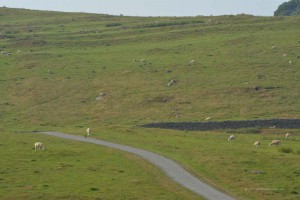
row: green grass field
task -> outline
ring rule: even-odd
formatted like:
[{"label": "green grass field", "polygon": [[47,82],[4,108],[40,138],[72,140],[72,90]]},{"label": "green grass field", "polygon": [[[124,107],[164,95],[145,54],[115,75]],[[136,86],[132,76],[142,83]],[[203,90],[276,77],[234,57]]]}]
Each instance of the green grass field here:
[{"label": "green grass field", "polygon": [[[210,115],[215,121],[231,120],[286,118],[300,118],[299,68],[300,62],[299,17],[258,17],[246,15],[209,17],[134,17],[73,13],[47,12],[18,9],[0,8],[0,51],[11,52],[11,55],[0,54],[0,140],[1,162],[0,199],[173,199],[202,199],[172,182],[150,164],[132,155],[114,150],[33,134],[20,134],[37,130],[50,130],[83,135],[87,126],[93,127],[93,137],[154,151],[175,160],[202,179],[241,199],[299,199],[300,193],[299,165],[300,145],[300,130],[256,129],[192,132],[142,128],[137,125],[153,122],[182,121],[201,121]],[[46,152],[33,152],[33,143],[38,140],[46,144]],[[271,139],[283,139],[282,147],[268,147]],[[227,139],[231,133],[237,136],[236,142],[228,143]],[[290,140],[283,140],[285,132],[290,132],[292,136]],[[252,143],[260,139],[262,146],[256,149]],[[166,86],[171,80],[177,80],[173,86]],[[100,92],[107,94],[97,101]]]}]

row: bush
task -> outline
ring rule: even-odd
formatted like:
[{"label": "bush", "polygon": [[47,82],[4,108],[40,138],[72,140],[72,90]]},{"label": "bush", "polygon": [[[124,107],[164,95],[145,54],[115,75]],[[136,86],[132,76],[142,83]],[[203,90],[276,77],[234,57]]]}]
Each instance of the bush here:
[{"label": "bush", "polygon": [[293,153],[294,152],[292,148],[288,148],[282,147],[278,149],[279,152],[286,153]]},{"label": "bush", "polygon": [[121,26],[121,23],[116,22],[114,23],[109,23],[104,26],[109,27]]},{"label": "bush", "polygon": [[187,20],[185,21],[174,21],[162,22],[146,24],[138,25],[137,29],[138,28],[147,28],[162,27],[169,26],[184,25],[189,24],[204,23],[203,21],[199,20]]}]

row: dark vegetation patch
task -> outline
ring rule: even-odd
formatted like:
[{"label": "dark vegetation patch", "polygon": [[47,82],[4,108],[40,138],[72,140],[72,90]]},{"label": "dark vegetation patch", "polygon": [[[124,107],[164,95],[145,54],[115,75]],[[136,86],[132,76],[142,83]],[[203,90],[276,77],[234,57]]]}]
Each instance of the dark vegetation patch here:
[{"label": "dark vegetation patch", "polygon": [[226,131],[227,133],[234,134],[238,133],[247,134],[257,134],[261,133],[261,130],[258,128],[243,128],[238,130],[234,129],[230,129]]},{"label": "dark vegetation patch", "polygon": [[105,25],[107,27],[111,27],[120,26],[123,24],[116,22],[114,23],[109,23]]},{"label": "dark vegetation patch", "polygon": [[232,129],[255,128],[274,128],[291,129],[295,129],[300,128],[300,119],[270,119],[268,120],[256,120],[234,121],[224,121],[218,122],[214,121],[208,122],[171,122],[153,123],[142,125],[142,127],[151,128],[156,128],[171,129],[179,130],[202,131],[210,130],[225,129]]},{"label": "dark vegetation patch", "polygon": [[279,152],[286,153],[292,153],[295,151],[291,148],[282,147],[278,149]]},{"label": "dark vegetation patch", "polygon": [[175,20],[171,21],[159,22],[144,24],[140,24],[136,27],[139,28],[150,28],[159,27],[172,26],[181,25],[194,24],[205,23],[204,21],[200,20],[190,20],[178,21]]}]

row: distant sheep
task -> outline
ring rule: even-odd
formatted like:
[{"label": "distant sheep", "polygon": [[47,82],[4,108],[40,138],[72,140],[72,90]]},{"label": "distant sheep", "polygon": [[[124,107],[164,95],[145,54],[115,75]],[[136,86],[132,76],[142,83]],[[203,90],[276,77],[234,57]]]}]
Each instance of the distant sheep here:
[{"label": "distant sheep", "polygon": [[235,139],[235,137],[236,136],[232,135],[228,138],[228,141],[231,141]]},{"label": "distant sheep", "polygon": [[100,92],[99,96],[97,97],[96,98],[97,101],[99,101],[103,99],[106,95],[106,93]]},{"label": "distant sheep", "polygon": [[285,57],[288,55],[286,54],[281,55],[284,57]]},{"label": "distant sheep", "polygon": [[37,142],[33,145],[35,146],[35,151],[37,150],[41,151],[39,150],[44,150],[44,146],[41,142]]},{"label": "distant sheep", "polygon": [[286,139],[288,139],[290,137],[290,133],[286,133],[285,138]]},{"label": "distant sheep", "polygon": [[88,134],[84,136],[86,137],[88,135],[89,136],[90,135],[92,130],[90,130],[92,129],[88,127],[86,131],[86,133]]},{"label": "distant sheep", "polygon": [[172,79],[167,85],[167,86],[171,86],[175,84],[176,82],[177,81]]},{"label": "distant sheep", "polygon": [[190,63],[190,65],[193,65],[195,62],[195,60],[191,60]]},{"label": "distant sheep", "polygon": [[291,59],[289,62],[289,65],[293,64],[292,63]]},{"label": "distant sheep", "polygon": [[278,146],[279,144],[280,146],[281,142],[280,140],[272,140],[272,142],[268,144],[270,145],[268,146],[274,145]]},{"label": "distant sheep", "polygon": [[11,55],[11,53],[9,52],[1,51],[1,55]]},{"label": "distant sheep", "polygon": [[100,92],[99,95],[101,97],[106,96],[106,93],[102,92]]},{"label": "distant sheep", "polygon": [[260,141],[256,141],[254,144],[255,147],[259,147],[260,145]]},{"label": "distant sheep", "polygon": [[207,119],[206,117],[204,121],[207,121],[211,119],[211,117],[207,117]]}]

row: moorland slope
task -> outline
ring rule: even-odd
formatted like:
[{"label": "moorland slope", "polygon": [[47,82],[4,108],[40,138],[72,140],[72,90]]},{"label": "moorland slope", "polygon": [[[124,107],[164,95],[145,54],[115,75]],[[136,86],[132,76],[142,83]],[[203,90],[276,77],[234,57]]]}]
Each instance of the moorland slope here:
[{"label": "moorland slope", "polygon": [[[68,198],[87,199],[97,199],[93,192],[101,190],[98,194],[101,198],[116,199],[119,195],[109,192],[121,189],[122,198],[143,198],[147,193],[150,199],[200,199],[192,194],[179,189],[166,180],[150,166],[130,155],[124,155],[101,148],[96,150],[91,146],[56,140],[35,135],[13,134],[21,132],[31,132],[35,130],[56,131],[82,135],[88,125],[93,128],[93,137],[156,152],[175,160],[198,177],[242,199],[299,199],[300,190],[299,185],[299,129],[249,129],[194,132],[143,128],[137,125],[159,122],[199,122],[210,116],[212,121],[274,119],[300,119],[299,66],[300,62],[299,17],[259,17],[247,15],[180,17],[137,17],[117,16],[83,13],[67,13],[4,8],[0,8],[0,95],[1,165],[8,166],[0,172],[6,176],[0,179],[4,186],[0,188],[1,199],[29,199],[48,196],[58,199]],[[47,151],[39,155],[26,151],[37,139],[46,141]],[[282,147],[268,147],[271,139],[283,139]],[[79,172],[84,185],[75,184],[78,178],[71,174]],[[227,143],[228,134],[236,134],[236,142]],[[253,149],[253,143],[256,139],[261,141],[261,148]],[[284,140],[283,135],[288,131],[292,134],[291,140]],[[45,183],[40,180],[41,175],[53,181]],[[69,197],[67,191],[74,191]],[[116,183],[116,175],[121,180]],[[93,183],[101,185],[97,188]]]}]

